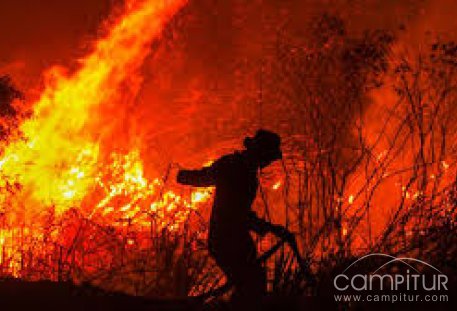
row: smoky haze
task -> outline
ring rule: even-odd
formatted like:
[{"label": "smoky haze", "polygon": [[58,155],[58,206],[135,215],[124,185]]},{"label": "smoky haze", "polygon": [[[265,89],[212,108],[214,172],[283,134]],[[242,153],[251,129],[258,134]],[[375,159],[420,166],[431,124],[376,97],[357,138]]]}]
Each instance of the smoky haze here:
[{"label": "smoky haze", "polygon": [[[142,141],[142,149],[154,165],[162,167],[171,160],[196,165],[229,149],[239,147],[242,137],[260,126],[286,132],[296,131],[293,106],[275,101],[280,90],[275,81],[276,46],[280,35],[291,35],[305,45],[313,46],[312,26],[325,13],[342,18],[347,38],[358,38],[368,29],[387,29],[397,36],[397,44],[418,46],[425,43],[437,33],[455,34],[454,14],[457,10],[457,4],[451,0],[433,1],[251,1],[204,1],[193,1],[175,18],[161,40],[152,47],[153,52],[143,68],[144,83],[136,102],[119,108],[123,115],[117,125],[126,135]],[[27,94],[40,85],[42,71],[54,64],[74,66],[78,58],[86,54],[99,32],[100,24],[119,1],[108,0],[67,2],[52,0],[40,1],[1,1],[0,37],[1,41],[0,68],[1,74],[10,74],[18,86]]]}]

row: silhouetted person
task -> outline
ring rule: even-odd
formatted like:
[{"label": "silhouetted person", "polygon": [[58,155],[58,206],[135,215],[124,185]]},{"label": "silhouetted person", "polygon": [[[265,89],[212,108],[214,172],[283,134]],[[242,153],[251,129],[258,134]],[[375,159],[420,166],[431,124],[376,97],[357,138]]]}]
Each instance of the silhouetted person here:
[{"label": "silhouetted person", "polygon": [[179,170],[177,181],[182,184],[197,186],[216,186],[216,191],[210,221],[209,238],[208,243],[209,251],[225,274],[229,282],[235,286],[235,291],[232,301],[245,305],[259,305],[266,291],[266,274],[261,262],[256,260],[257,254],[255,244],[250,235],[251,230],[262,236],[269,232],[279,233],[285,229],[281,226],[274,225],[261,219],[250,209],[256,195],[259,181],[257,176],[258,170],[268,166],[271,162],[281,159],[280,138],[277,134],[264,130],[258,130],[254,137],[247,137],[244,141],[245,150],[224,156],[214,162],[211,166],[196,170]]}]

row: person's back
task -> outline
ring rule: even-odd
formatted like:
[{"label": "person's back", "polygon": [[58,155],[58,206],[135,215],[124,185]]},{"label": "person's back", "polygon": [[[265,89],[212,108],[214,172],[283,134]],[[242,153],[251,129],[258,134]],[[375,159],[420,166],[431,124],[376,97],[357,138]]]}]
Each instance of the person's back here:
[{"label": "person's back", "polygon": [[235,235],[243,233],[249,230],[249,214],[251,210],[251,206],[255,198],[258,186],[257,171],[256,167],[252,165],[243,153],[238,152],[218,159],[214,164],[217,169],[216,184],[216,191],[210,221],[210,232],[209,237],[212,243],[216,243],[220,240],[226,240],[227,244],[237,243],[233,239]]}]

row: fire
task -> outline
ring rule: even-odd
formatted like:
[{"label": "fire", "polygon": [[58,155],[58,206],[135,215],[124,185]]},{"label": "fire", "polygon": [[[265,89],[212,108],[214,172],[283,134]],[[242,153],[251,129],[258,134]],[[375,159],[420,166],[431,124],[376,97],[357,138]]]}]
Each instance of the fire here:
[{"label": "fire", "polygon": [[[148,178],[144,175],[143,164],[138,147],[124,152],[114,152],[102,144],[103,124],[101,109],[106,105],[122,105],[126,91],[131,98],[135,97],[142,81],[139,71],[150,50],[150,45],[160,34],[167,21],[185,4],[186,0],[127,0],[124,13],[111,26],[105,37],[96,42],[92,52],[80,61],[79,68],[72,73],[61,67],[53,67],[45,74],[45,86],[39,98],[32,103],[33,111],[31,117],[23,121],[19,129],[22,137],[9,139],[2,148],[0,163],[0,200],[2,207],[0,214],[5,220],[0,225],[0,264],[17,271],[19,267],[13,267],[11,256],[20,246],[18,240],[34,239],[40,241],[44,237],[39,231],[41,218],[34,216],[51,213],[55,217],[62,217],[68,210],[75,209],[86,218],[116,227],[119,219],[126,219],[138,227],[149,226],[152,216],[160,228],[176,230],[192,210],[211,196],[211,189],[196,190],[186,199],[170,190],[164,192],[165,182],[159,178]],[[135,239],[128,239],[128,245],[135,245]]]},{"label": "fire", "polygon": [[107,36],[96,43],[94,51],[81,61],[81,68],[71,75],[58,67],[51,68],[47,74],[47,84],[39,99],[34,104],[33,116],[21,124],[20,129],[23,134],[23,139],[12,142],[5,148],[1,162],[1,171],[9,182],[17,182],[30,192],[30,197],[45,206],[54,205],[58,213],[63,213],[69,208],[79,204],[95,184],[100,155],[100,133],[93,128],[97,125],[92,116],[105,103],[119,101],[119,88],[126,82],[137,86],[139,78],[137,73],[149,51],[149,45],[159,34],[168,18],[182,5],[184,1],[128,1],[126,14],[115,24]]},{"label": "fire", "polygon": [[147,227],[150,225],[150,216],[153,215],[161,228],[177,229],[180,223],[184,222],[191,210],[195,209],[199,204],[208,200],[211,195],[211,188],[204,188],[194,191],[190,196],[190,200],[186,199],[172,191],[166,191],[160,197],[160,190],[164,188],[164,183],[159,177],[149,181],[144,175],[142,162],[138,150],[133,150],[128,155],[112,154],[112,164],[100,172],[97,178],[99,192],[103,193],[103,197],[99,200],[91,214],[92,218],[102,217],[105,222],[111,218],[113,225],[115,219],[130,219],[132,224]]},{"label": "fire", "polygon": [[280,180],[278,181],[274,184],[273,184],[272,188],[273,190],[277,190],[281,187],[282,183]]},{"label": "fire", "polygon": [[342,231],[342,235],[345,236],[347,236],[348,232],[347,228],[345,227],[343,227]]}]

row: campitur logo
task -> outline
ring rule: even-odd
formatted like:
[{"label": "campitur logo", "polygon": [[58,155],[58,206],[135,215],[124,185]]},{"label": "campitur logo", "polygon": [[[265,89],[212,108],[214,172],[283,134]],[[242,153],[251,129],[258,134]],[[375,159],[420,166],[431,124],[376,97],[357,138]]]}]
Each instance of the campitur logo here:
[{"label": "campitur logo", "polygon": [[364,256],[354,261],[345,269],[339,274],[334,277],[333,284],[337,292],[334,296],[335,301],[350,302],[374,302],[378,301],[385,302],[419,302],[448,301],[447,290],[448,292],[448,276],[443,273],[437,268],[426,262],[415,258],[405,257],[397,257],[386,254],[378,253],[373,253]]}]

